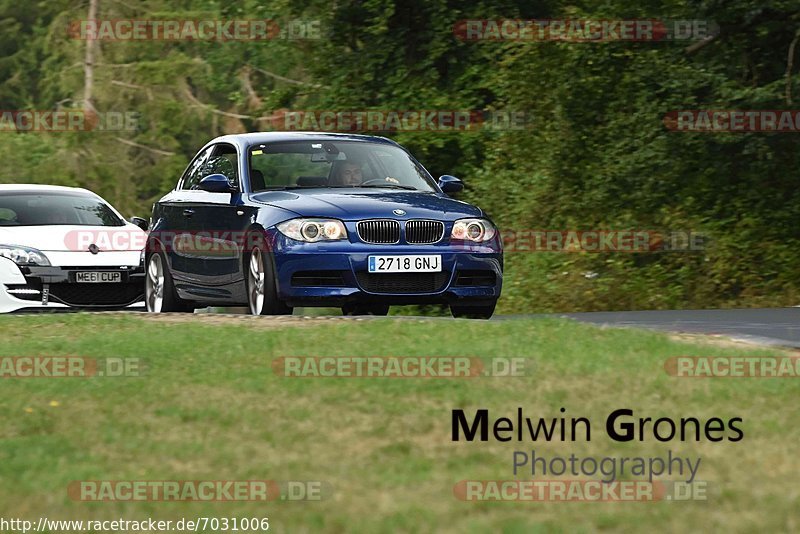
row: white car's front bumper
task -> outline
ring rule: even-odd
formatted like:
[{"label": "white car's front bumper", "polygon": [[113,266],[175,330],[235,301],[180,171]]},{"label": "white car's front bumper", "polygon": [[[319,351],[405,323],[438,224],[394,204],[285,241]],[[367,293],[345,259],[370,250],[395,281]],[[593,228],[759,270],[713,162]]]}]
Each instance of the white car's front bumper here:
[{"label": "white car's front bumper", "polygon": [[[119,309],[129,307],[143,307],[142,299],[144,286],[142,269],[138,266],[127,266],[121,265],[109,266],[39,267],[19,267],[9,259],[0,257],[0,314],[22,310],[61,310],[74,308],[87,309]],[[74,271],[122,271],[123,283],[115,284],[74,284]]]}]

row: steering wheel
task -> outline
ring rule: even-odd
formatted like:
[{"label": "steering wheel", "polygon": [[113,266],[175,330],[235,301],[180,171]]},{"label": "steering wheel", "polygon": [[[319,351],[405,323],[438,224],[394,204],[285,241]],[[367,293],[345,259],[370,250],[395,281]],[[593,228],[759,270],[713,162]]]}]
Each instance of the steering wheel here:
[{"label": "steering wheel", "polygon": [[388,182],[384,179],[379,179],[375,178],[377,179],[372,179],[365,181],[361,183],[362,186],[367,185],[374,183],[386,183]]},{"label": "steering wheel", "polygon": [[385,178],[378,178],[367,180],[361,183],[361,186],[370,185],[368,184],[376,183],[388,184],[392,184],[396,183],[390,180],[389,181],[389,177]]}]

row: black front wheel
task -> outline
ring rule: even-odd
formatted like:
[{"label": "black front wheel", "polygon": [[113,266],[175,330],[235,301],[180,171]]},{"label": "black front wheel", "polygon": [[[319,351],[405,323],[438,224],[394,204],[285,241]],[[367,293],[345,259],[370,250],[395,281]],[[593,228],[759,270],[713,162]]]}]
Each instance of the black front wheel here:
[{"label": "black front wheel", "polygon": [[152,313],[175,312],[193,312],[194,308],[191,304],[180,299],[177,295],[164,253],[160,251],[156,251],[147,256],[145,284],[145,299],[147,311]]},{"label": "black front wheel", "polygon": [[488,305],[483,306],[453,305],[450,306],[451,313],[454,318],[487,319],[491,318],[494,313],[496,305],[496,301]]},{"label": "black front wheel", "polygon": [[249,309],[252,315],[291,315],[292,309],[279,300],[277,294],[277,287],[271,258],[257,246],[252,250],[246,263],[246,285]]}]

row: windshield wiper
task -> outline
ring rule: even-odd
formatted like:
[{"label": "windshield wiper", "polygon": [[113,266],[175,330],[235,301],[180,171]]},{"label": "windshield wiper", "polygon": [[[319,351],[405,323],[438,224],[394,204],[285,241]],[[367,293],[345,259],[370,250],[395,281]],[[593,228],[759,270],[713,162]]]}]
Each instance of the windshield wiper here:
[{"label": "windshield wiper", "polygon": [[299,186],[295,185],[293,186],[276,186],[258,190],[252,192],[255,193],[272,192],[303,188],[307,186]]},{"label": "windshield wiper", "polygon": [[391,184],[371,184],[369,185],[361,185],[356,187],[363,188],[388,188],[401,189],[405,190],[420,191],[416,187],[407,185]]}]

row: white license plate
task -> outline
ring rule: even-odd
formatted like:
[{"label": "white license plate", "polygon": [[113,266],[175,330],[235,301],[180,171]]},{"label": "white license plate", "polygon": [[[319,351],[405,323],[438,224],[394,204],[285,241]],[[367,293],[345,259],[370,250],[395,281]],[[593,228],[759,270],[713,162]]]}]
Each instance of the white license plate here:
[{"label": "white license plate", "polygon": [[442,271],[441,255],[403,255],[399,256],[368,256],[368,272],[373,273],[425,272],[438,272]]},{"label": "white license plate", "polygon": [[88,272],[75,272],[75,281],[78,283],[118,283],[122,281],[122,273],[118,272],[99,272],[92,271]]}]

